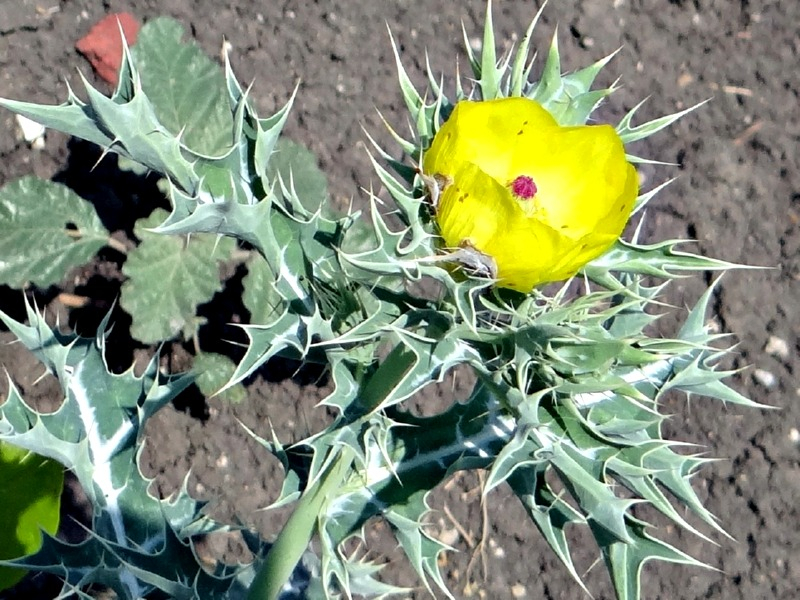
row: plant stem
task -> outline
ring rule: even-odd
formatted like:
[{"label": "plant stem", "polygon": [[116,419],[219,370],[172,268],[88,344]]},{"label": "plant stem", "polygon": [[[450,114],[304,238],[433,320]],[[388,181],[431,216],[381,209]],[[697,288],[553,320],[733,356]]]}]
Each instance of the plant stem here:
[{"label": "plant stem", "polygon": [[277,600],[282,588],[290,578],[295,567],[307,548],[316,527],[317,518],[321,513],[322,506],[329,494],[341,485],[350,469],[354,457],[353,450],[340,446],[338,454],[328,468],[326,473],[321,476],[310,490],[306,490],[298,502],[297,506],[270,549],[264,562],[256,574],[248,593],[248,600]]},{"label": "plant stem", "polygon": [[106,241],[108,246],[112,248],[123,255],[127,255],[128,249],[123,243],[116,239],[109,236]]},{"label": "plant stem", "polygon": [[[342,445],[327,469],[312,486],[304,491],[295,510],[271,547],[248,592],[248,600],[276,600],[308,545],[315,530],[318,516],[323,513],[323,505],[327,497],[342,484],[350,470],[354,459],[354,450]],[[359,419],[364,419],[379,408],[386,397],[406,375],[414,360],[414,354],[402,345],[397,345],[389,354],[377,370],[363,381],[363,371],[358,376],[363,415]]]}]

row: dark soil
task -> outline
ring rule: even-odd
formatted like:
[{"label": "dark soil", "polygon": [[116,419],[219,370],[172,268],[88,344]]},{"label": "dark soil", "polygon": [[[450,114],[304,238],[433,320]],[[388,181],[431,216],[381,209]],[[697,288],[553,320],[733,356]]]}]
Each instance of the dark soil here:
[{"label": "dark soil", "polygon": [[[646,566],[644,598],[794,599],[800,597],[800,566],[793,560],[800,549],[799,351],[800,347],[800,255],[800,124],[800,3],[794,0],[565,1],[549,4],[535,39],[542,54],[557,23],[564,65],[576,69],[622,46],[609,71],[623,75],[622,86],[600,116],[611,121],[649,95],[641,118],[655,118],[712,97],[712,101],[637,149],[638,153],[679,166],[641,169],[648,186],[678,174],[680,178],[657,199],[647,217],[652,240],[670,237],[696,239],[702,253],[771,269],[731,272],[717,288],[714,318],[722,330],[736,333],[741,341],[733,367],[753,366],[735,376],[734,387],[758,401],[783,408],[777,411],[744,410],[701,399],[672,404],[671,436],[704,446],[710,455],[727,458],[702,472],[694,483],[736,541],[711,534],[718,547],[687,535],[675,537],[679,546],[718,570],[699,570],[653,562]],[[421,83],[426,47],[435,69],[452,74],[457,57],[464,65],[460,21],[478,44],[485,1],[340,0],[236,1],[154,0],[23,0],[0,2],[0,96],[56,104],[66,99],[65,78],[77,83],[77,68],[91,76],[88,64],[74,51],[74,43],[107,13],[127,9],[143,21],[164,14],[180,19],[208,53],[217,57],[224,36],[232,45],[232,59],[241,81],[254,81],[253,95],[263,115],[286,102],[298,80],[301,88],[285,133],[317,153],[335,202],[344,206],[372,181],[362,127],[390,146],[376,109],[399,128],[405,120],[385,23],[390,24],[412,78]],[[270,538],[277,533],[286,514],[256,512],[275,498],[280,480],[279,466],[241,428],[236,420],[265,433],[269,419],[285,443],[317,430],[329,417],[313,405],[324,393],[325,381],[285,365],[269,370],[248,385],[249,400],[236,406],[192,396],[152,419],[144,462],[163,494],[176,488],[191,468],[190,490],[214,501],[215,516],[241,520]],[[544,543],[515,500],[504,489],[491,494],[483,513],[475,475],[458,476],[433,494],[433,526],[462,552],[447,556],[444,567],[456,598],[585,598]],[[0,114],[0,185],[30,173],[67,182],[86,198],[127,206],[153,182],[120,182],[110,158],[92,174],[93,149],[50,132],[44,151],[31,151],[19,138],[12,114]],[[41,305],[72,325],[91,330],[118,294],[118,257],[111,252],[73,275],[58,289],[33,291]],[[0,347],[0,360],[29,401],[53,405],[57,390],[47,379],[35,385],[42,368],[17,347]],[[536,2],[496,2],[495,22],[499,40],[516,41],[537,9]],[[116,310],[111,363],[123,368],[153,351],[134,345],[124,333],[129,321]],[[391,560],[387,576],[401,583],[417,585],[380,525],[367,532],[379,549],[375,558]],[[706,282],[699,276],[673,286],[670,298],[679,310],[696,298]],[[596,563],[585,577],[596,598],[612,598],[604,566]],[[62,290],[93,296],[90,308],[69,315],[57,296]],[[0,288],[0,308],[21,319],[22,293]],[[181,344],[165,349],[172,370],[186,369],[191,358]],[[597,551],[587,540],[575,556],[583,570],[592,567]],[[428,406],[446,401],[451,389],[443,386],[417,402]],[[785,341],[788,352],[779,356],[764,351],[772,335]],[[21,588],[16,598],[44,597],[43,586]],[[243,318],[221,298],[216,306],[227,319]],[[483,561],[475,544],[485,535]],[[755,368],[774,375],[772,384]],[[455,519],[469,536],[458,534]]]}]

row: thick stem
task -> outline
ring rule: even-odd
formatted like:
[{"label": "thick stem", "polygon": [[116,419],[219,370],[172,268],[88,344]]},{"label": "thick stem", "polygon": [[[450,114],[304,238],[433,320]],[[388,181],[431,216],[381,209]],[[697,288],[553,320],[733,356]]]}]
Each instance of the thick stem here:
[{"label": "thick stem", "polygon": [[[277,600],[283,586],[289,580],[294,569],[308,545],[315,531],[318,517],[322,512],[323,505],[328,495],[341,485],[350,471],[354,457],[354,450],[342,446],[338,454],[325,472],[310,489],[306,489],[298,502],[297,506],[279,535],[258,572],[248,592],[248,600]],[[403,378],[413,363],[413,353],[401,345],[397,345],[377,369],[361,385],[361,409],[364,414],[359,420],[378,409],[386,396]]]},{"label": "thick stem", "polygon": [[277,600],[284,585],[290,578],[294,569],[307,548],[316,527],[317,520],[325,500],[332,491],[341,485],[349,471],[354,457],[352,450],[343,446],[327,470],[311,489],[306,491],[298,502],[297,506],[269,551],[263,564],[256,574],[248,593],[248,600]]}]

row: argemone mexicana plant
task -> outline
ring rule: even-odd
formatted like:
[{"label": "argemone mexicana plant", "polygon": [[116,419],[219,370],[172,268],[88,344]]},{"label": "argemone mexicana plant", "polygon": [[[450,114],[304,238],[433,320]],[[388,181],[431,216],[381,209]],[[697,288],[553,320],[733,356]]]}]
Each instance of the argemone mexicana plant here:
[{"label": "argemone mexicana plant", "polygon": [[[484,470],[486,503],[497,486],[509,486],[533,523],[580,586],[568,529],[585,528],[593,535],[620,599],[639,599],[642,565],[650,560],[703,564],[659,538],[659,531],[638,516],[636,505],[648,504],[676,527],[703,536],[685,517],[688,512],[719,532],[721,528],[691,487],[691,477],[710,459],[684,452],[682,442],[663,439],[660,403],[665,393],[699,394],[742,405],[753,404],[722,382],[729,373],[714,368],[725,353],[704,323],[712,289],[701,297],[672,340],[653,335],[665,285],[684,272],[729,269],[735,265],[677,250],[677,240],[647,245],[618,239],[627,221],[665,186],[639,193],[630,144],[656,133],[692,109],[633,126],[638,105],[615,126],[586,124],[595,109],[614,89],[591,89],[610,57],[575,72],[562,74],[557,43],[551,46],[538,81],[533,81],[529,42],[538,14],[515,51],[498,58],[489,10],[480,54],[467,47],[474,85],[447,93],[432,72],[427,90],[416,91],[398,59],[399,82],[413,128],[410,140],[393,133],[405,156],[401,162],[375,144],[374,170],[394,203],[392,227],[373,194],[369,219],[353,211],[341,216],[297,193],[303,181],[270,172],[276,144],[292,103],[268,118],[259,118],[226,60],[222,89],[230,135],[223,149],[203,150],[181,137],[195,122],[166,124],[157,84],[126,50],[118,87],[109,99],[87,84],[85,103],[71,92],[66,104],[50,107],[3,99],[2,105],[33,120],[96,143],[163,176],[173,211],[150,228],[163,235],[211,233],[245,242],[258,251],[248,277],[257,275],[261,319],[244,327],[250,343],[228,384],[240,382],[275,356],[325,364],[334,388],[323,404],[338,412],[330,426],[286,448],[266,424],[249,432],[282,462],[286,476],[276,506],[295,503],[292,515],[271,544],[244,530],[243,536],[256,557],[252,565],[201,565],[193,548],[198,537],[231,527],[206,518],[185,488],[169,500],[153,497],[137,464],[145,421],[190,383],[190,375],[162,374],[154,360],[142,375],[110,373],[104,359],[107,323],[91,339],[58,332],[31,306],[27,326],[1,314],[3,321],[61,382],[63,408],[51,415],[37,414],[14,389],[0,409],[0,439],[52,458],[72,470],[94,506],[91,536],[74,546],[47,535],[40,551],[13,563],[63,575],[66,592],[96,585],[111,587],[119,597],[282,598],[384,597],[408,592],[377,577],[380,567],[347,550],[371,518],[385,519],[422,582],[434,595],[452,597],[436,560],[449,549],[426,528],[427,493],[458,470]],[[433,416],[419,417],[406,410],[405,401],[458,367],[473,370],[477,381],[470,397]]]}]

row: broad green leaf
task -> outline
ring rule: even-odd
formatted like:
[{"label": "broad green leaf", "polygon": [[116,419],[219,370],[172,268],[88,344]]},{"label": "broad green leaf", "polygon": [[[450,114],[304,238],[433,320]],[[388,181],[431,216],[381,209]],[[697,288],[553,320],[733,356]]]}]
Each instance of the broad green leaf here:
[{"label": "broad green leaf", "polygon": [[202,393],[208,397],[217,394],[221,400],[233,403],[239,403],[246,399],[247,395],[246,391],[241,384],[237,384],[220,391],[229,381],[235,370],[235,364],[231,359],[224,355],[216,353],[204,353],[197,354],[194,359],[193,369],[196,374],[195,383]]},{"label": "broad green leaf", "polygon": [[185,338],[192,336],[200,323],[196,316],[197,306],[208,301],[222,288],[218,271],[218,262],[229,258],[234,241],[209,234],[195,234],[191,236],[168,236],[147,231],[165,220],[166,211],[158,209],[148,217],[137,222],[133,233],[142,241],[137,248],[130,252],[122,270],[128,279],[122,286],[120,304],[132,317],[131,333],[134,338],[144,343],[155,343],[181,335]]},{"label": "broad green leaf", "polygon": [[243,280],[243,291],[242,300],[245,308],[250,312],[250,324],[266,324],[271,322],[277,313],[282,307],[283,301],[277,293],[273,284],[275,278],[269,265],[261,254],[254,253],[246,262],[247,274]]},{"label": "broad green leaf", "polygon": [[140,31],[132,53],[141,78],[142,88],[152,104],[159,121],[172,133],[178,135],[186,146],[195,152],[208,156],[217,156],[229,149],[232,143],[233,121],[228,101],[224,77],[221,68],[209,58],[193,41],[183,42],[184,28],[179,22],[167,17],[160,17],[146,23]]},{"label": "broad green leaf", "polygon": [[[0,546],[0,559],[12,559],[35,553],[42,546],[41,529],[54,535],[59,523],[60,500],[63,484],[63,466],[57,462],[0,440],[0,529],[3,533],[3,542]],[[0,566],[0,590],[11,587],[25,575],[26,570]]]},{"label": "broad green leaf", "polygon": [[88,262],[106,243],[109,235],[91,204],[81,198],[66,186],[30,176],[12,182],[0,189],[0,283],[20,288],[29,282],[42,287],[56,284],[63,280],[70,269]]}]

